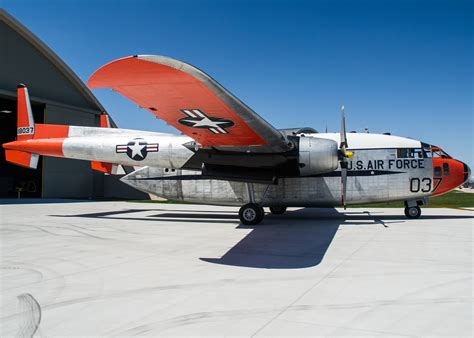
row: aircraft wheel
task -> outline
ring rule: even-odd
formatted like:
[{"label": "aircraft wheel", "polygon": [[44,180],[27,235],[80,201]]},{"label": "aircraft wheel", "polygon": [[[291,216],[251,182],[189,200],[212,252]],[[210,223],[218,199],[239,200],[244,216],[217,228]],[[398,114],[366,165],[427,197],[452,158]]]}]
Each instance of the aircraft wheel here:
[{"label": "aircraft wheel", "polygon": [[264,215],[264,211],[263,208],[255,204],[250,203],[241,207],[239,211],[239,217],[242,224],[247,225],[255,225],[259,223],[263,220]]},{"label": "aircraft wheel", "polygon": [[421,214],[421,210],[420,207],[416,206],[414,207],[406,207],[405,210],[405,214],[407,218],[414,219],[419,218]]},{"label": "aircraft wheel", "polygon": [[280,215],[281,214],[285,213],[285,212],[287,208],[285,207],[274,206],[269,208],[272,214]]}]

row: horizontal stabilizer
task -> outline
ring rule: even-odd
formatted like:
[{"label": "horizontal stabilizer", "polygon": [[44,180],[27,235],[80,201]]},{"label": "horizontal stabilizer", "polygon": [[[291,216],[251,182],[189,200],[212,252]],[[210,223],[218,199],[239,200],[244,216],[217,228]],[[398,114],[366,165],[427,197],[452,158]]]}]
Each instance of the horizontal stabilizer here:
[{"label": "horizontal stabilizer", "polygon": [[124,170],[122,169],[120,165],[115,164],[111,163],[96,161],[91,161],[91,168],[94,170],[104,173],[108,174],[115,175],[125,174]]},{"label": "horizontal stabilizer", "polygon": [[38,164],[39,155],[21,151],[16,150],[12,150],[6,149],[5,152],[6,161],[13,163],[17,165],[33,169],[36,169]]}]

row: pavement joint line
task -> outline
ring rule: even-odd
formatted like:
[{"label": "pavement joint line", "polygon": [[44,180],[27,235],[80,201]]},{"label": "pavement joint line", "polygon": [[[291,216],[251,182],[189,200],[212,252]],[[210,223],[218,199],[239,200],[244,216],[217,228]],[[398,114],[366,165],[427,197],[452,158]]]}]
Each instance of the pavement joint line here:
[{"label": "pavement joint line", "polygon": [[351,257],[370,242],[371,242],[372,238],[376,236],[375,234],[363,243],[356,249],[339,263],[330,271],[325,275],[320,278],[316,283],[305,291],[292,302],[260,328],[251,335],[251,337],[254,337],[268,326],[275,320],[279,317],[297,302],[314,289],[320,284],[327,279],[340,267],[345,263],[350,260]]}]

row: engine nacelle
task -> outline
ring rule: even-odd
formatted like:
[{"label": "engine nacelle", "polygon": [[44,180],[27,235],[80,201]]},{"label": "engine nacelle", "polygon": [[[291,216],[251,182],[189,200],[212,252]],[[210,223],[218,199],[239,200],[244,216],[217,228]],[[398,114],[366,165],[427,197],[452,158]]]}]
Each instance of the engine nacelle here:
[{"label": "engine nacelle", "polygon": [[318,174],[322,174],[331,172],[337,169],[339,164],[338,153],[338,145],[336,141],[314,137],[301,136],[299,142],[299,163],[301,176],[308,176]]}]

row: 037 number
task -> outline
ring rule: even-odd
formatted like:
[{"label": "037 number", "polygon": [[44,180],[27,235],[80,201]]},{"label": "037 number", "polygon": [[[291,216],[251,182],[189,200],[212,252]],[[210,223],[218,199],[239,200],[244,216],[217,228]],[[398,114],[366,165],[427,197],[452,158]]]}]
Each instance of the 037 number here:
[{"label": "037 number", "polygon": [[34,134],[34,127],[19,127],[21,128],[17,128],[17,135],[21,135]]},{"label": "037 number", "polygon": [[430,192],[431,192],[432,188],[432,179],[430,178],[425,178],[421,179],[417,178],[414,178],[410,179],[410,190],[412,193],[425,192],[423,193]]}]

